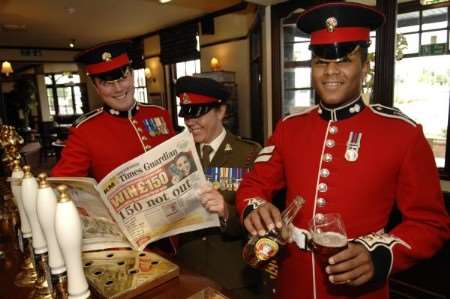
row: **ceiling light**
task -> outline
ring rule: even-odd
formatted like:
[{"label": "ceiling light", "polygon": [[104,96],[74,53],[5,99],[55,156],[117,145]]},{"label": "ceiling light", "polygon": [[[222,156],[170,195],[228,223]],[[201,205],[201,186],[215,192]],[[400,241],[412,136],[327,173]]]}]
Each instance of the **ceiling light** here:
[{"label": "ceiling light", "polygon": [[65,10],[67,14],[71,15],[75,13],[76,11],[77,10],[73,7],[68,6],[63,8],[65,9]]},{"label": "ceiling light", "polygon": [[168,3],[169,2],[173,0],[160,0],[158,1],[162,4]]}]

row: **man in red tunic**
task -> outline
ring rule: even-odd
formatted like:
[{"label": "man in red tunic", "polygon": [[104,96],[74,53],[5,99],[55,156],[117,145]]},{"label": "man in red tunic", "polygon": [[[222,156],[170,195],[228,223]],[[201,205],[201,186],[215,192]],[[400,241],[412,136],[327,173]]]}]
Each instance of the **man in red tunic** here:
[{"label": "man in red tunic", "polygon": [[[389,298],[387,279],[390,273],[406,269],[421,259],[431,257],[449,237],[449,219],[445,209],[437,170],[432,152],[423,134],[421,125],[415,123],[397,109],[376,105],[367,106],[361,99],[362,82],[368,70],[367,51],[370,42],[369,33],[383,23],[384,16],[374,8],[352,3],[341,2],[323,4],[310,8],[300,15],[297,25],[303,31],[311,34],[312,66],[312,82],[320,103],[306,111],[286,117],[278,124],[266,147],[262,149],[255,161],[254,169],[244,178],[237,193],[237,209],[247,230],[254,235],[263,235],[269,230],[282,225],[279,211],[270,201],[277,190],[287,188],[287,205],[297,194],[305,198],[305,204],[294,220],[293,242],[288,244],[279,264],[277,297],[285,299],[334,298]],[[349,241],[347,248],[330,257],[325,265],[319,263],[309,245],[308,221],[314,216],[320,218],[327,213],[340,213],[344,221]],[[402,212],[402,222],[389,231],[384,231],[394,205]]]},{"label": "man in red tunic", "polygon": [[134,83],[130,60],[128,54],[132,44],[128,41],[120,41],[112,43],[103,44],[81,53],[75,60],[85,65],[85,69],[104,105],[100,108],[92,111],[79,118],[70,130],[70,135],[65,145],[61,158],[51,172],[51,176],[92,176],[98,181],[118,166],[132,159],[173,136],[175,133],[168,112],[163,108],[159,106],[137,103],[134,98]]}]

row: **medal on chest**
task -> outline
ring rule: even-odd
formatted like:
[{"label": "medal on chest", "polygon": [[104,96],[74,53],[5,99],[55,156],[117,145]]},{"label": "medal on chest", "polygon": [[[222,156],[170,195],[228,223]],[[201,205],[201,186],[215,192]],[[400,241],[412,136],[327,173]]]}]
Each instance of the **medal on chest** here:
[{"label": "medal on chest", "polygon": [[238,168],[216,167],[208,167],[205,172],[206,178],[212,183],[214,188],[218,190],[226,191],[237,191],[237,190],[244,175],[248,172],[248,168]]},{"label": "medal on chest", "polygon": [[347,140],[345,155],[345,159],[350,162],[355,162],[358,158],[359,154],[358,154],[361,143],[362,133],[358,132],[353,132],[352,130],[349,135],[348,142]]},{"label": "medal on chest", "polygon": [[166,122],[165,121],[163,117],[156,117],[152,118],[144,119],[144,125],[150,136],[157,136],[163,134],[167,134],[169,133]]}]

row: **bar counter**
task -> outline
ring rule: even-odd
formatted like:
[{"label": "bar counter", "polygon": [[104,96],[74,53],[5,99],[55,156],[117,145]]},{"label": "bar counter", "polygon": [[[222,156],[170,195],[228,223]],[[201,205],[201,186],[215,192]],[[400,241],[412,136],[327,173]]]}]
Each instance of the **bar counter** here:
[{"label": "bar counter", "polygon": [[[0,298],[12,298],[17,299],[24,298],[28,298],[32,288],[23,288],[17,287],[14,283],[16,275],[20,272],[19,268],[23,259],[18,247],[14,234],[11,228],[12,223],[1,218],[0,235],[0,249],[4,254],[0,259]],[[189,297],[205,288],[210,287],[223,293],[227,293],[217,283],[206,277],[194,273],[180,266],[180,272],[179,276],[164,283],[133,298],[172,299],[184,299]]]}]

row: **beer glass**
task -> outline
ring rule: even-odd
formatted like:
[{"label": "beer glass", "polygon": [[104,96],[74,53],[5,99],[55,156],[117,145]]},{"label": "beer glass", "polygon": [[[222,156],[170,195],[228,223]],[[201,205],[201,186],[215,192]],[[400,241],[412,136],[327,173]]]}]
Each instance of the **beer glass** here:
[{"label": "beer glass", "polygon": [[312,239],[312,245],[314,253],[320,262],[324,265],[328,265],[328,259],[347,247],[347,236],[343,222],[340,214],[336,213],[331,213],[327,214],[317,214],[311,219],[309,227]]}]

